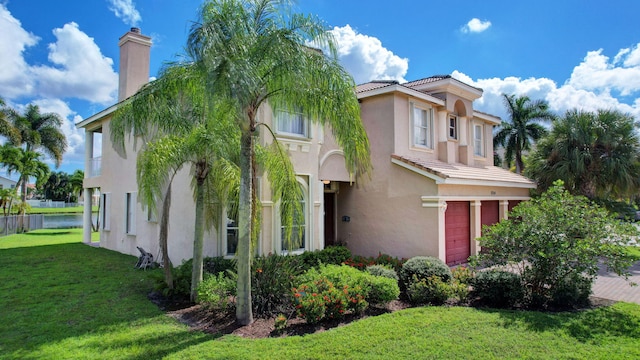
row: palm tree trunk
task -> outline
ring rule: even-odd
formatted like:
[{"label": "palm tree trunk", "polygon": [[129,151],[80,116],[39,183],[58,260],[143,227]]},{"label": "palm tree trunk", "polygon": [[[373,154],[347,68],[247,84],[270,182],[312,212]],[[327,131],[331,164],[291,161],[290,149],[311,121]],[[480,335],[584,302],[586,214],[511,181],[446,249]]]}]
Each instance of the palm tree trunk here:
[{"label": "palm tree trunk", "polygon": [[194,243],[192,276],[190,300],[193,302],[197,302],[197,289],[203,277],[203,249],[204,227],[204,178],[198,175],[203,170],[198,168],[202,165],[197,163],[196,168],[197,177],[196,194],[195,225]]},{"label": "palm tree trunk", "polygon": [[251,219],[252,209],[252,194],[253,140],[253,136],[250,130],[242,131],[241,142],[240,171],[241,174],[240,185],[238,221],[239,227],[239,237],[237,251],[237,270],[238,274],[237,285],[236,316],[237,322],[241,325],[246,325],[252,323],[253,319],[251,299],[251,243],[252,223]]},{"label": "palm tree trunk", "polygon": [[163,259],[162,265],[163,265],[165,281],[167,285],[168,289],[172,290],[174,288],[172,272],[172,265],[168,253],[168,233],[169,213],[171,202],[171,182],[170,182],[166,191],[163,203],[160,225],[159,243]]}]

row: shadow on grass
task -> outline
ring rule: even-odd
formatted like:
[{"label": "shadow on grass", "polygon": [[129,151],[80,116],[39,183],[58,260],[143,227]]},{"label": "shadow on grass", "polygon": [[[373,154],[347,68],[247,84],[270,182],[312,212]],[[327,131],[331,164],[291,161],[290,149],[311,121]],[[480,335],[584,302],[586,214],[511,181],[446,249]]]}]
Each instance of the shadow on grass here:
[{"label": "shadow on grass", "polygon": [[68,235],[72,233],[71,231],[67,229],[63,230],[57,229],[52,229],[50,230],[40,230],[36,232],[31,232],[25,233],[22,235],[27,236],[35,236],[33,237],[47,236],[51,237],[52,236],[57,236]]},{"label": "shadow on grass", "polygon": [[506,328],[524,326],[527,330],[536,332],[555,331],[563,331],[581,342],[587,342],[602,337],[622,337],[634,339],[640,339],[640,314],[635,307],[624,304],[619,304],[611,306],[605,306],[594,309],[571,312],[554,313],[550,312],[482,309],[479,310],[498,314]]}]

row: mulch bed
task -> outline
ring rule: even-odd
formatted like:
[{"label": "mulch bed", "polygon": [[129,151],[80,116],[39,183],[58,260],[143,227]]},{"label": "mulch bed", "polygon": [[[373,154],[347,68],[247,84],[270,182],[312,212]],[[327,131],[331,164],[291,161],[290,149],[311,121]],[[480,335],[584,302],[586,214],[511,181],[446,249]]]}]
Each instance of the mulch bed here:
[{"label": "mulch bed", "polygon": [[[227,312],[213,311],[199,305],[195,305],[184,301],[174,301],[165,298],[156,292],[149,294],[149,299],[170,316],[194,330],[216,335],[232,334],[247,338],[254,338],[281,337],[299,335],[303,335],[321,332],[348,324],[354,321],[369,317],[413,307],[409,303],[399,300],[392,301],[384,307],[370,306],[363,315],[349,315],[342,319],[325,321],[318,324],[308,324],[302,319],[292,316],[287,322],[287,327],[281,331],[275,330],[275,318],[256,318],[252,324],[244,326],[237,325],[234,311]],[[589,309],[612,305],[615,301],[595,297],[591,297]],[[459,305],[453,303],[449,305]]]}]

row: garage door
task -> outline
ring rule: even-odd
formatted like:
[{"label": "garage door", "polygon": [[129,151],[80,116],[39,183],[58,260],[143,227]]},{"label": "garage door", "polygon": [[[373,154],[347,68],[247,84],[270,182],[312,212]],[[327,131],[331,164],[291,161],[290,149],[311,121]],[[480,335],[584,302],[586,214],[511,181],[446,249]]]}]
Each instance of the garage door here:
[{"label": "garage door", "polygon": [[509,200],[508,207],[508,212],[511,212],[513,208],[517,206],[521,201],[522,200]]},{"label": "garage door", "polygon": [[446,264],[453,265],[466,262],[470,254],[470,206],[469,202],[447,202],[447,206],[445,214],[445,234],[446,244],[445,248],[446,254]]},{"label": "garage door", "polygon": [[481,201],[481,222],[482,226],[489,226],[499,222],[499,201]]}]

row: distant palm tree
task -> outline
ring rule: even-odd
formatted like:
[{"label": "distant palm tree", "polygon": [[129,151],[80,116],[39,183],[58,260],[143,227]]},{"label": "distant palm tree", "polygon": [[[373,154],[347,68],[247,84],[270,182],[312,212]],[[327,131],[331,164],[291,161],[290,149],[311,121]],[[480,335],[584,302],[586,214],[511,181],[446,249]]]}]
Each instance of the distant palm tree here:
[{"label": "distant palm tree", "polygon": [[0,148],[0,152],[2,160],[2,165],[7,166],[7,174],[19,173],[19,179],[16,188],[21,188],[25,190],[21,195],[23,204],[26,203],[26,189],[26,185],[31,177],[35,177],[38,183],[46,182],[50,174],[48,166],[40,160],[41,154],[34,151],[19,148],[7,143]]},{"label": "distant palm tree", "polygon": [[600,110],[594,112],[570,110],[562,117],[554,121],[552,129],[548,136],[538,143],[536,150],[532,154],[527,173],[538,182],[539,189],[544,190],[550,187],[555,180],[563,180],[566,188],[572,193],[584,195],[590,199],[603,198],[617,199],[637,194],[640,178],[640,142],[637,132],[637,124],[632,116],[611,110]]},{"label": "distant palm tree", "polygon": [[[84,173],[84,171],[80,170],[75,170],[73,174],[70,175],[69,180],[70,185],[72,193],[79,198],[83,189]],[[89,206],[91,206],[91,202],[89,202]],[[86,199],[89,201],[92,199]]]},{"label": "distant palm tree", "polygon": [[[199,17],[190,30],[187,52],[205,69],[208,89],[214,97],[229,104],[229,110],[241,139],[240,164],[240,183],[238,213],[239,235],[236,257],[238,274],[236,312],[237,321],[242,325],[253,322],[251,298],[251,244],[257,233],[255,225],[258,220],[254,185],[256,170],[256,140],[258,127],[267,125],[260,122],[259,108],[268,102],[275,114],[279,111],[297,112],[313,122],[329,125],[344,153],[348,170],[361,179],[370,174],[369,142],[360,117],[360,110],[351,76],[338,64],[336,45],[327,28],[316,17],[293,13],[289,2],[277,0],[207,0],[200,9]],[[293,168],[287,155],[277,151],[270,158],[271,162],[280,161],[280,172],[266,171],[269,177],[279,176],[279,180],[269,179],[273,187],[274,201],[281,200],[286,239],[291,237],[294,215],[298,210],[300,191]],[[326,55],[309,47],[309,44],[330,50]]]},{"label": "distant palm tree", "polygon": [[494,137],[494,147],[502,146],[505,150],[505,160],[510,164],[515,158],[516,170],[519,175],[524,171],[523,154],[525,152],[531,150],[531,145],[546,134],[546,129],[535,121],[549,121],[554,118],[554,114],[549,111],[547,102],[542,100],[531,101],[528,96],[523,96],[517,97],[513,94],[511,95],[503,94],[505,105],[509,114],[509,120],[503,120],[498,131]]}]

